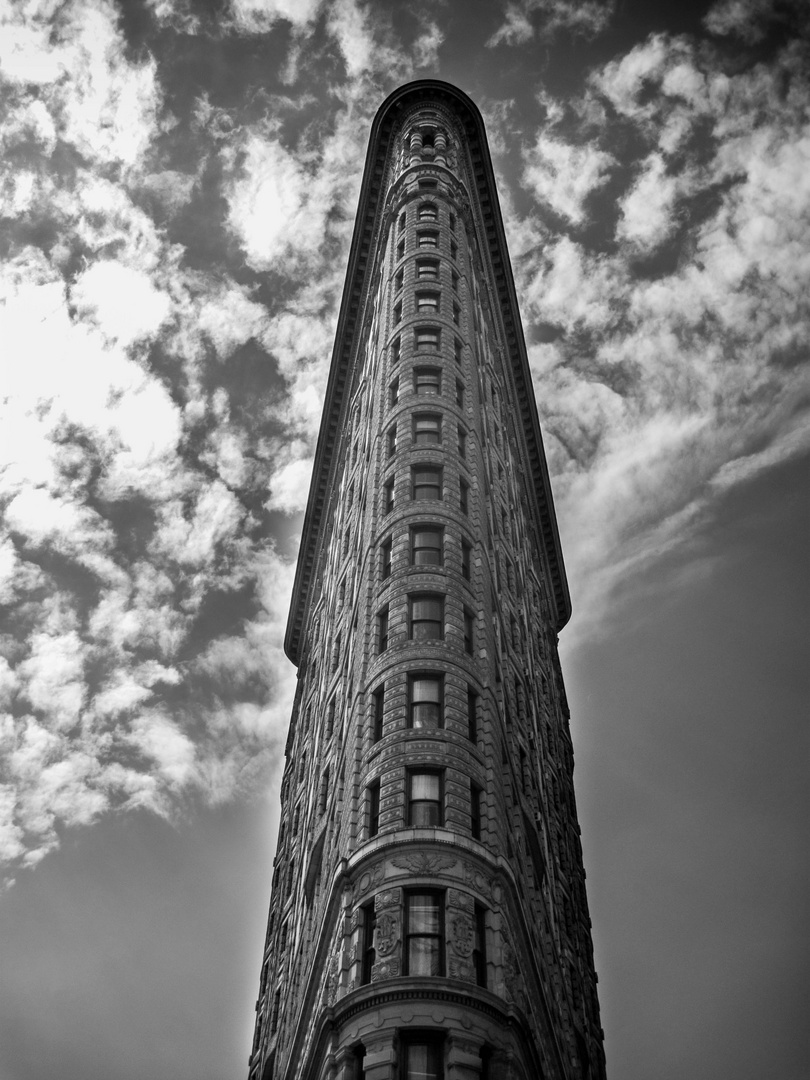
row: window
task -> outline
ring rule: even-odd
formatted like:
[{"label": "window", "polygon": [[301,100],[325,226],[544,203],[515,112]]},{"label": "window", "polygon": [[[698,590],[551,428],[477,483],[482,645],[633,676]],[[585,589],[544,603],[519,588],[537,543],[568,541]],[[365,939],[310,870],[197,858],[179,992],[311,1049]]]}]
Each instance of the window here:
[{"label": "window", "polygon": [[393,477],[384,482],[383,488],[383,512],[386,514],[391,512],[394,507],[394,479]]},{"label": "window", "polygon": [[472,654],[474,647],[474,615],[469,609],[465,608],[463,613],[464,635],[464,649],[468,654]]},{"label": "window", "polygon": [[450,246],[450,252],[452,260],[457,262],[458,250],[457,244],[452,240]]},{"label": "window", "polygon": [[394,305],[393,312],[393,321],[395,325],[401,322],[402,318],[402,305],[401,301]]},{"label": "window", "polygon": [[485,909],[476,903],[474,910],[474,931],[472,959],[477,985],[484,987],[487,985],[486,974],[485,923]]},{"label": "window", "polygon": [[471,579],[471,553],[472,549],[470,544],[466,541],[462,540],[461,545],[461,569],[462,577],[468,581]]},{"label": "window", "polygon": [[410,674],[408,681],[409,703],[409,727],[416,729],[436,729],[443,726],[443,676],[439,674]]},{"label": "window", "polygon": [[388,646],[389,622],[389,609],[387,605],[379,612],[377,617],[378,627],[378,631],[379,653],[384,652]]},{"label": "window", "polygon": [[440,293],[436,292],[416,292],[416,313],[422,315],[434,315],[439,313],[440,307]]},{"label": "window", "polygon": [[456,215],[451,211],[449,215],[449,223],[451,231],[456,231]]},{"label": "window", "polygon": [[405,242],[404,238],[400,240],[397,246],[397,258],[400,259],[404,257],[405,251]]},{"label": "window", "polygon": [[414,501],[421,501],[442,500],[443,478],[441,467],[432,465],[420,465],[412,467],[411,473],[412,479],[412,497]]},{"label": "window", "polygon": [[462,478],[459,483],[460,484],[459,489],[460,509],[463,514],[468,514],[469,504],[469,484]]},{"label": "window", "polygon": [[468,734],[471,741],[477,742],[477,723],[478,695],[472,688],[468,686],[467,693],[467,704]]},{"label": "window", "polygon": [[438,210],[436,204],[428,202],[425,202],[420,205],[418,209],[418,218],[419,222],[434,222],[438,221]]},{"label": "window", "polygon": [[330,770],[328,765],[321,777],[321,784],[318,803],[318,817],[322,816],[326,810],[329,788]]},{"label": "window", "polygon": [[400,232],[404,231],[406,224],[407,216],[404,210],[399,217],[398,228]]},{"label": "window", "polygon": [[[443,923],[443,892],[427,891],[406,892],[406,941],[405,958],[406,974],[418,976],[440,976],[444,974]],[[418,1044],[422,1047],[418,1060],[425,1067],[430,1059],[424,1052],[430,1045],[413,1043],[406,1048],[406,1053],[415,1049]],[[422,1075],[426,1077],[439,1076],[436,1072],[423,1071]],[[405,1075],[417,1080],[419,1072],[409,1072]]]},{"label": "window", "polygon": [[464,386],[462,382],[457,379],[455,384],[456,390],[456,404],[460,409],[464,409]]},{"label": "window", "polygon": [[456,325],[460,325],[460,307],[457,303],[453,303],[453,321]]},{"label": "window", "polygon": [[339,632],[336,636],[333,652],[332,661],[332,672],[336,671],[339,665],[341,648],[341,635]]},{"label": "window", "polygon": [[401,338],[398,336],[394,338],[392,345],[392,363],[399,363],[401,356]]},{"label": "window", "polygon": [[440,640],[444,638],[444,596],[435,594],[418,594],[409,596],[409,635],[412,640],[423,641]]},{"label": "window", "polygon": [[421,281],[438,280],[439,276],[439,260],[431,258],[420,258],[416,260],[416,273],[417,279]]},{"label": "window", "polygon": [[372,968],[376,960],[376,915],[374,901],[361,907],[362,940],[362,960],[361,983],[366,984],[370,983]]},{"label": "window", "polygon": [[379,828],[380,798],[380,781],[375,779],[367,788],[368,828],[368,838],[373,838],[378,834]]},{"label": "window", "polygon": [[419,525],[411,528],[411,564],[415,566],[439,566],[443,564],[443,540],[444,530],[441,526]]},{"label": "window", "polygon": [[395,288],[396,291],[400,291],[402,289],[404,281],[404,270],[401,268],[396,272],[394,280]]},{"label": "window", "polygon": [[471,835],[475,840],[480,840],[481,836],[481,816],[482,788],[472,780],[470,782],[470,811]]},{"label": "window", "polygon": [[372,735],[374,743],[378,741],[383,737],[384,714],[385,694],[385,684],[383,684],[373,693],[373,726]]},{"label": "window", "polygon": [[389,458],[394,456],[396,449],[396,435],[397,431],[396,424],[393,424],[388,430],[386,435],[387,445],[387,455]]},{"label": "window", "polygon": [[423,249],[428,248],[438,248],[438,243],[439,235],[437,231],[433,230],[422,230],[417,233],[417,241],[418,247]]},{"label": "window", "polygon": [[402,1063],[400,1074],[403,1080],[443,1080],[444,1075],[443,1064],[443,1046],[441,1040],[434,1036],[426,1035],[408,1035],[402,1044]]},{"label": "window", "polygon": [[457,429],[458,447],[458,452],[461,458],[466,458],[466,443],[467,437],[466,432],[460,424]]},{"label": "window", "polygon": [[431,327],[417,327],[414,332],[414,344],[417,351],[438,351],[440,347],[440,332],[439,328]]},{"label": "window", "polygon": [[441,414],[428,414],[418,413],[413,416],[413,426],[412,437],[414,446],[432,446],[441,444],[441,437],[442,419]]},{"label": "window", "polygon": [[381,556],[380,564],[381,568],[381,576],[384,581],[391,576],[392,564],[392,540],[390,537],[383,541],[380,548]]},{"label": "window", "polygon": [[459,338],[454,338],[454,356],[457,363],[461,364],[462,360],[462,343]]},{"label": "window", "polygon": [[418,182],[419,188],[423,190],[436,190],[438,186],[437,180],[432,178],[421,178]]},{"label": "window", "polygon": [[427,396],[440,395],[441,391],[441,369],[434,367],[415,367],[413,371],[414,389],[414,393],[418,396]]},{"label": "window", "polygon": [[458,293],[459,279],[459,274],[452,270],[451,275],[451,280],[452,288],[454,292]]},{"label": "window", "polygon": [[351,1061],[351,1080],[365,1080],[365,1067],[364,1069],[365,1053],[364,1048],[361,1044],[354,1048]]},{"label": "window", "polygon": [[398,403],[399,395],[399,378],[397,375],[391,382],[389,386],[389,406],[393,407]]}]

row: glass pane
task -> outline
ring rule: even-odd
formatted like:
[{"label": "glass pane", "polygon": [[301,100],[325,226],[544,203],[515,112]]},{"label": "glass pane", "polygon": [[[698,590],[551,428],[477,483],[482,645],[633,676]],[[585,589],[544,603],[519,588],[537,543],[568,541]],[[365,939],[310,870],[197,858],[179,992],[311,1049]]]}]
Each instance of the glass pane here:
[{"label": "glass pane", "polygon": [[442,602],[440,599],[428,598],[413,600],[413,616],[414,620],[422,620],[441,621],[442,617]]},{"label": "glass pane", "polygon": [[438,703],[440,699],[440,682],[435,678],[432,677],[428,678],[414,678],[412,686],[413,702],[433,702]]},{"label": "glass pane", "polygon": [[419,703],[414,705],[413,714],[413,728],[435,728],[439,727],[441,718],[439,705],[435,703]]},{"label": "glass pane", "polygon": [[436,976],[440,974],[439,942],[435,938],[417,938],[410,939],[409,946],[409,965],[408,970],[410,975]]},{"label": "glass pane", "polygon": [[432,828],[441,826],[439,803],[425,802],[423,803],[414,803],[411,808],[411,819],[410,824],[415,828]]},{"label": "glass pane", "polygon": [[411,1044],[407,1046],[406,1065],[406,1080],[439,1080],[439,1056],[435,1045],[425,1044]]},{"label": "glass pane", "polygon": [[436,895],[431,893],[411,894],[408,898],[409,924],[409,933],[438,934],[440,929],[439,916],[439,905]]},{"label": "glass pane", "polygon": [[[413,773],[411,777],[411,797],[415,800],[439,800],[439,774],[431,773]],[[428,897],[412,897],[412,903],[421,902],[424,898],[425,902],[435,903],[432,898]]]}]

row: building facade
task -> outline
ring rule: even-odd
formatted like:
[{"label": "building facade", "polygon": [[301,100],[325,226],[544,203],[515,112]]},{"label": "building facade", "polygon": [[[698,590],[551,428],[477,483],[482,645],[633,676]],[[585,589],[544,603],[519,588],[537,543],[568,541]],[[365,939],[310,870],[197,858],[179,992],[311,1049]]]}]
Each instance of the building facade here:
[{"label": "building facade", "polygon": [[281,792],[282,810],[249,1080],[592,1080],[604,1077],[604,1057],[573,784],[568,712],[555,643],[571,608],[526,353],[483,121],[469,97],[443,82],[423,81],[400,88],[383,103],[373,124],[332,361],[285,645],[299,672]]}]

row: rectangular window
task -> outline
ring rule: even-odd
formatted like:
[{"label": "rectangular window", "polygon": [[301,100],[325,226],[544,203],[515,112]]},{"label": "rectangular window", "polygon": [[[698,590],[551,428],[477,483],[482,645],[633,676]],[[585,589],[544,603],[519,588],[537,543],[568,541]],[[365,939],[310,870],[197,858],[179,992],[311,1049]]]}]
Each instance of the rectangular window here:
[{"label": "rectangular window", "polygon": [[397,245],[397,259],[403,258],[405,254],[405,239],[403,238]]},{"label": "rectangular window", "polygon": [[451,231],[455,232],[456,228],[456,215],[451,211],[449,215],[449,223]]},{"label": "rectangular window", "polygon": [[386,435],[387,443],[387,455],[389,458],[394,456],[396,449],[396,432],[397,434],[396,424],[393,424],[388,430]]},{"label": "rectangular window", "polygon": [[487,983],[486,975],[485,920],[485,909],[481,906],[476,904],[474,910],[474,933],[472,958],[477,984],[482,987],[486,987]]},{"label": "rectangular window", "polygon": [[398,226],[399,231],[402,232],[405,230],[407,217],[404,210],[399,217]]},{"label": "rectangular window", "polygon": [[416,351],[438,351],[440,347],[440,332],[439,328],[431,327],[417,327],[414,332],[414,343]]},{"label": "rectangular window", "polygon": [[421,204],[418,209],[418,220],[421,222],[434,222],[438,221],[438,210],[436,204],[427,202]]},{"label": "rectangular window", "polygon": [[384,580],[391,576],[392,564],[392,540],[390,537],[383,541],[380,547],[381,557],[380,565],[381,567],[381,577]]},{"label": "rectangular window", "polygon": [[335,698],[332,698],[329,703],[327,709],[326,739],[331,737],[334,730],[336,715],[336,702]]},{"label": "rectangular window", "polygon": [[431,248],[436,249],[438,246],[439,235],[437,231],[433,230],[420,230],[417,234],[417,243],[419,248],[424,249]]},{"label": "rectangular window", "polygon": [[451,257],[453,261],[457,261],[458,251],[457,244],[452,240],[450,246],[450,251]]},{"label": "rectangular window", "polygon": [[385,514],[390,513],[394,507],[394,479],[393,477],[384,482],[383,488],[383,510]]},{"label": "rectangular window", "polygon": [[404,281],[404,269],[400,268],[396,273],[394,278],[395,290],[398,291],[402,289]]},{"label": "rectangular window", "polygon": [[461,512],[468,515],[469,509],[469,484],[462,478],[460,481],[459,493],[460,503],[459,503]]},{"label": "rectangular window", "polygon": [[457,363],[461,364],[462,360],[462,350],[463,348],[462,343],[459,338],[454,338],[454,356]]},{"label": "rectangular window", "polygon": [[471,553],[472,549],[470,544],[462,539],[461,546],[461,569],[462,577],[467,581],[471,580]]},{"label": "rectangular window", "polygon": [[389,386],[389,406],[393,407],[398,403],[399,395],[399,378],[397,375],[391,382]]},{"label": "rectangular window", "polygon": [[482,790],[480,786],[471,780],[470,783],[470,811],[471,835],[475,840],[480,840],[481,836],[481,814]]},{"label": "rectangular window", "polygon": [[434,446],[441,444],[442,422],[441,414],[433,414],[419,413],[413,415],[412,441],[415,446]]},{"label": "rectangular window", "polygon": [[466,458],[466,443],[467,437],[466,432],[460,424],[457,429],[458,447],[458,453],[461,458]]},{"label": "rectangular window", "polygon": [[465,608],[463,613],[464,631],[464,649],[468,654],[472,654],[474,650],[474,615],[469,609]]},{"label": "rectangular window", "polygon": [[454,292],[458,293],[459,275],[455,271],[451,271],[451,282],[452,288]]},{"label": "rectangular window", "polygon": [[442,1041],[433,1035],[409,1035],[402,1041],[402,1064],[399,1074],[403,1080],[444,1080],[443,1058],[444,1054]]},{"label": "rectangular window", "polygon": [[477,720],[478,704],[478,695],[472,688],[468,686],[467,693],[467,705],[468,733],[469,737],[472,742],[477,742],[478,726]]},{"label": "rectangular window", "polygon": [[387,649],[388,645],[389,623],[389,610],[387,605],[378,614],[377,620],[378,624],[378,634],[379,652],[381,653]]},{"label": "rectangular window", "polygon": [[416,273],[417,279],[421,281],[438,280],[439,276],[439,260],[431,258],[419,258],[416,262]]},{"label": "rectangular window", "polygon": [[368,838],[374,837],[378,834],[379,828],[380,798],[380,781],[377,780],[368,785],[367,790],[368,824]]},{"label": "rectangular window", "polygon": [[454,302],[453,307],[453,321],[456,325],[460,325],[460,306]]},{"label": "rectangular window", "polygon": [[439,566],[443,564],[443,542],[444,530],[442,526],[424,525],[419,525],[411,528],[410,536],[411,542],[411,564],[415,566]]},{"label": "rectangular window", "polygon": [[401,322],[402,318],[402,305],[401,301],[394,305],[393,312],[393,322],[395,325]]},{"label": "rectangular window", "polygon": [[416,313],[422,315],[431,315],[438,314],[440,309],[440,293],[436,292],[416,292]]},{"label": "rectangular window", "polygon": [[437,729],[443,727],[443,676],[439,674],[424,673],[409,675],[408,683],[409,701],[409,727],[416,729]]},{"label": "rectangular window", "polygon": [[411,471],[412,483],[412,497],[414,501],[430,501],[441,500],[443,496],[443,478],[441,466],[425,465],[413,466]]},{"label": "rectangular window", "polygon": [[374,743],[378,741],[383,737],[385,693],[385,684],[383,684],[373,693],[373,726],[372,735]]},{"label": "rectangular window", "polygon": [[417,396],[431,396],[440,395],[441,391],[441,369],[434,367],[415,367],[413,370],[414,392]]},{"label": "rectangular window", "polygon": [[376,961],[376,914],[374,901],[361,907],[362,919],[362,960],[361,983],[366,984],[371,982],[372,967]]},{"label": "rectangular window", "polygon": [[401,339],[398,335],[392,342],[392,363],[399,363],[401,356]]},{"label": "rectangular window", "polygon": [[460,409],[464,409],[464,386],[462,382],[457,379],[455,384],[456,388],[456,404]]},{"label": "rectangular window", "polygon": [[412,640],[423,641],[440,640],[444,638],[444,596],[437,594],[419,594],[409,596],[409,635]]},{"label": "rectangular window", "polygon": [[328,765],[321,777],[321,784],[318,803],[318,817],[322,816],[326,810],[329,788],[330,770]]},{"label": "rectangular window", "polygon": [[[406,974],[418,976],[440,976],[444,974],[444,950],[443,946],[444,926],[444,896],[441,891],[426,890],[406,893],[406,941],[405,956]],[[430,1058],[420,1051],[419,1062],[425,1070],[429,1067]],[[414,1080],[419,1080],[419,1072],[408,1071],[406,1075]],[[431,1078],[439,1074],[433,1071],[423,1071],[422,1076]],[[413,1043],[405,1051],[410,1052],[419,1044]],[[425,1050],[430,1044],[421,1044]]]}]

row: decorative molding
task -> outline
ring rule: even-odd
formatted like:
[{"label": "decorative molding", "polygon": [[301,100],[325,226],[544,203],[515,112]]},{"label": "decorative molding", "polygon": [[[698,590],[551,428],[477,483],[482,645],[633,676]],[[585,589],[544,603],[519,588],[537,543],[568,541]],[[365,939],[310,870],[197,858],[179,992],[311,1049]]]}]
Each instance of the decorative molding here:
[{"label": "decorative molding", "polygon": [[393,866],[416,875],[423,875],[428,876],[435,875],[450,869],[456,865],[459,860],[449,857],[420,851],[395,857],[391,861]]}]

